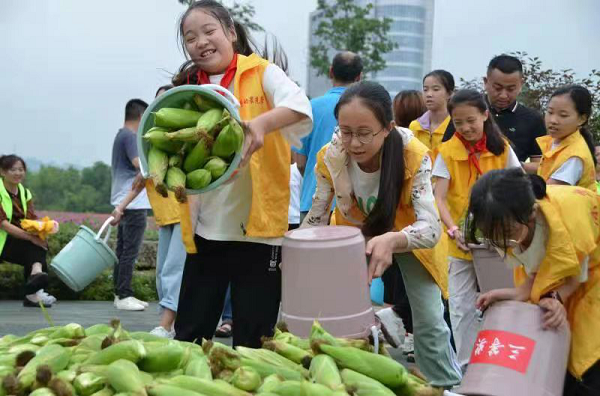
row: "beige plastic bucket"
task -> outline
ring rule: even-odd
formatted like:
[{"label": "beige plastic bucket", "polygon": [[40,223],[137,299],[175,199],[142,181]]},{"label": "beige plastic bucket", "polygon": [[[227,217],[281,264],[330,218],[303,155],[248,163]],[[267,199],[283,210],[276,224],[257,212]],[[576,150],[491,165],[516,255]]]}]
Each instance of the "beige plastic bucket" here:
[{"label": "beige plastic bucket", "polygon": [[497,302],[486,310],[482,329],[478,335],[467,371],[457,392],[462,395],[473,396],[562,396],[570,347],[570,331],[567,325],[555,330],[542,330],[544,311],[535,304],[511,301]]},{"label": "beige plastic bucket", "polygon": [[371,334],[371,329],[376,323],[369,292],[364,238],[358,228],[342,226],[327,226],[293,230],[286,234],[283,242],[282,253],[282,320],[286,322],[291,332],[301,337],[308,337],[313,321],[317,318],[325,329],[335,336],[352,338],[365,337]]},{"label": "beige plastic bucket", "polygon": [[481,292],[486,292],[494,289],[505,288],[510,288],[514,287],[513,276],[513,271],[503,260],[496,250],[485,244],[478,245],[470,244],[469,247],[471,250],[475,271],[479,286]]}]

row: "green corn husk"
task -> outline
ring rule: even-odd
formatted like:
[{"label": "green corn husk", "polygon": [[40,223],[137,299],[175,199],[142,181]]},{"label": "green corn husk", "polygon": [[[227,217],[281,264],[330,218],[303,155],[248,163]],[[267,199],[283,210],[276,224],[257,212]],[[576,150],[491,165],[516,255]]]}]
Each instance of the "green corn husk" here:
[{"label": "green corn husk", "polygon": [[45,346],[38,351],[35,357],[30,360],[19,373],[17,377],[21,386],[24,388],[31,386],[35,380],[38,366],[43,365],[47,365],[54,374],[66,368],[69,363],[71,351],[57,344],[53,344]]},{"label": "green corn husk", "polygon": [[282,341],[295,346],[302,349],[307,350],[311,350],[310,343],[310,339],[303,339],[296,336],[291,333],[282,331],[276,327],[275,332],[273,339],[280,341]]},{"label": "green corn husk", "polygon": [[147,140],[152,146],[157,148],[169,154],[175,154],[180,151],[184,143],[176,141],[169,139],[169,131],[162,128],[154,127],[149,130],[144,134],[143,139]]},{"label": "green corn husk", "polygon": [[251,396],[248,392],[239,389],[225,382],[215,381],[187,376],[183,375],[184,376],[178,376],[165,381],[165,383],[185,389],[193,390],[207,395],[216,396]]},{"label": "green corn husk", "polygon": [[92,355],[89,359],[85,361],[85,365],[107,365],[117,360],[122,359],[128,360],[135,363],[137,362],[146,356],[146,351],[143,344],[139,341],[135,340],[126,340],[110,346]]},{"label": "green corn husk", "polygon": [[217,102],[212,99],[205,96],[198,94],[193,95],[193,100],[195,104],[200,111],[207,111],[211,109],[217,108],[221,108],[222,106]]},{"label": "green corn husk", "polygon": [[185,158],[183,165],[183,170],[187,173],[194,171],[194,170],[202,168],[207,161],[210,155],[210,150],[209,145],[211,144],[207,138],[202,138],[196,143],[191,151]]},{"label": "green corn husk", "polygon": [[311,332],[309,338],[311,345],[315,353],[320,352],[312,345],[325,344],[335,346],[339,346],[339,340],[333,336],[329,333],[321,326],[319,322],[315,320],[311,328]]},{"label": "green corn husk", "polygon": [[156,384],[148,387],[148,392],[149,396],[202,396],[204,395],[197,392],[187,389],[182,388],[175,386],[164,384]]},{"label": "green corn husk", "polygon": [[409,373],[407,376],[407,381],[402,387],[394,388],[394,392],[398,395],[409,396],[442,396],[443,392],[443,388],[435,388],[429,385],[423,380]]},{"label": "green corn husk", "polygon": [[207,111],[202,116],[198,121],[196,125],[196,130],[200,133],[213,136],[216,128],[222,119],[223,115],[223,111],[222,108],[215,108]]},{"label": "green corn husk", "polygon": [[168,165],[169,167],[173,167],[182,168],[183,164],[183,154],[181,153],[176,153],[178,154],[174,154],[169,157]]},{"label": "green corn husk", "polygon": [[370,377],[349,369],[342,369],[341,375],[344,383],[348,391],[354,395],[359,396],[393,396],[396,394],[380,382]]},{"label": "green corn husk", "polygon": [[276,374],[274,374],[264,378],[262,385],[258,388],[257,393],[258,394],[262,394],[264,393],[273,391],[280,383],[284,381],[284,378]]},{"label": "green corn husk", "polygon": [[321,354],[314,357],[311,362],[309,371],[311,379],[315,382],[329,387],[334,390],[340,389],[343,386],[341,376],[335,361],[329,355]]},{"label": "green corn husk", "polygon": [[140,331],[136,332],[129,333],[129,335],[132,339],[144,342],[159,342],[165,344],[169,342],[169,340],[165,338],[151,334],[151,333]]},{"label": "green corn husk", "polygon": [[180,129],[176,131],[167,133],[166,135],[169,140],[177,142],[186,143],[197,143],[201,138],[209,136],[201,132],[198,132],[195,127],[187,127],[189,128]]},{"label": "green corn husk", "polygon": [[203,168],[204,169],[210,171],[212,180],[216,180],[222,176],[226,172],[228,165],[224,160],[218,157],[211,157],[206,163]]},{"label": "green corn husk", "polygon": [[308,378],[309,374],[308,370],[296,363],[268,349],[255,349],[238,346],[237,350],[240,355],[245,358],[263,362],[275,366],[290,369],[299,372],[303,377]]},{"label": "green corn husk", "polygon": [[195,355],[190,359],[185,368],[184,373],[185,375],[201,379],[212,380],[212,376],[210,367],[206,356]]},{"label": "green corn husk", "polygon": [[272,340],[263,343],[263,348],[273,351],[290,360],[298,364],[301,364],[305,367],[311,366],[309,365],[313,355],[307,351],[282,341],[276,340]]},{"label": "green corn husk", "polygon": [[73,384],[79,396],[89,396],[96,392],[97,392],[104,388],[106,383],[105,379],[93,373],[82,373],[74,379]]},{"label": "green corn husk", "polygon": [[59,372],[54,376],[64,381],[72,383],[77,376],[77,372],[72,370],[63,370]]},{"label": "green corn husk", "polygon": [[92,396],[113,396],[114,394],[114,393],[111,388],[107,386],[99,391],[98,391],[91,395]]},{"label": "green corn husk", "polygon": [[167,191],[165,183],[165,178],[168,170],[168,166],[169,162],[168,157],[166,153],[154,147],[150,147],[148,155],[149,176],[153,183],[155,187],[156,191],[164,197],[167,196]]},{"label": "green corn husk", "polygon": [[138,362],[139,369],[149,373],[156,372],[167,372],[175,370],[180,366],[185,350],[178,343],[173,342],[154,348],[147,348],[147,353],[145,357]]},{"label": "green corn husk", "polygon": [[110,386],[118,392],[133,392],[139,395],[146,395],[144,382],[140,375],[139,370],[135,363],[128,360],[119,359],[109,365],[107,371],[107,378]]},{"label": "green corn husk", "polygon": [[247,391],[252,392],[259,388],[261,384],[261,378],[257,371],[250,367],[246,367],[242,366],[234,371],[233,376],[231,380],[232,385],[233,385],[239,389]]},{"label": "green corn husk", "polygon": [[43,346],[51,339],[46,335],[36,335],[30,340],[31,344],[39,346]]},{"label": "green corn husk", "polygon": [[101,346],[103,341],[106,336],[102,334],[95,334],[97,335],[92,335],[85,338],[80,342],[77,348],[78,350],[81,349],[85,349],[91,351],[99,351],[101,350]]},{"label": "green corn husk", "polygon": [[208,170],[202,169],[198,169],[194,171],[187,174],[186,179],[186,186],[191,189],[198,190],[203,188],[209,185],[212,181],[211,174]]},{"label": "green corn husk", "polygon": [[187,200],[185,189],[186,183],[186,175],[181,169],[177,168],[169,168],[166,175],[166,183],[169,190],[173,191],[178,202],[185,203]]},{"label": "green corn husk", "polygon": [[85,332],[84,328],[80,325],[75,323],[70,323],[58,329],[51,333],[48,337],[51,339],[56,339],[67,338],[71,339],[84,338],[85,336]]},{"label": "green corn husk", "polygon": [[[287,367],[266,363],[258,356],[249,351],[260,351],[248,348],[238,347],[238,351],[230,350],[220,347],[213,346],[210,352],[209,358],[211,363],[211,367],[218,372],[224,369],[231,370],[235,370],[242,366],[252,367],[264,378],[273,374],[280,374],[284,379],[296,380],[300,380],[304,377],[300,372]],[[243,353],[247,356],[253,356],[253,358],[243,357],[240,354]],[[276,354],[275,354],[279,358],[286,359]],[[291,362],[290,363],[295,365],[295,363]],[[266,350],[261,351],[270,352]],[[297,366],[302,369],[298,364]]]},{"label": "green corn husk", "polygon": [[198,107],[196,106],[194,102],[187,102],[187,101],[183,104],[182,108],[185,110],[187,110],[198,111]]},{"label": "green corn husk", "polygon": [[44,387],[40,388],[39,388],[28,394],[31,396],[56,396],[52,390],[48,388]]},{"label": "green corn husk", "polygon": [[163,108],[154,113],[154,124],[159,127],[174,129],[181,129],[195,126],[202,114],[202,113],[196,111],[172,108]]},{"label": "green corn husk", "polygon": [[108,335],[112,332],[113,328],[109,325],[105,324],[96,324],[85,329],[85,335],[89,337],[89,336],[100,335],[104,335],[104,336]]},{"label": "green corn husk", "polygon": [[222,158],[228,158],[232,156],[235,152],[241,148],[243,141],[243,133],[241,136],[231,127],[231,123],[222,129],[217,136],[214,143],[212,147],[211,154]]},{"label": "green corn husk", "polygon": [[320,347],[321,351],[332,357],[340,367],[348,368],[362,374],[374,379],[391,388],[399,387],[404,385],[407,379],[407,371],[401,364],[387,357],[375,354],[351,347],[339,347],[323,344]]},{"label": "green corn husk", "polygon": [[333,396],[333,390],[326,386],[321,384],[308,382],[307,380],[302,383],[302,389],[305,396]]},{"label": "green corn husk", "polygon": [[15,355],[15,356],[25,351],[37,352],[41,347],[37,345],[31,344],[27,343],[29,344],[22,344],[11,347],[6,351],[7,355]]},{"label": "green corn husk", "polygon": [[298,380],[287,380],[282,382],[275,387],[271,392],[276,394],[280,396],[305,396],[303,387],[302,386],[302,382]]}]

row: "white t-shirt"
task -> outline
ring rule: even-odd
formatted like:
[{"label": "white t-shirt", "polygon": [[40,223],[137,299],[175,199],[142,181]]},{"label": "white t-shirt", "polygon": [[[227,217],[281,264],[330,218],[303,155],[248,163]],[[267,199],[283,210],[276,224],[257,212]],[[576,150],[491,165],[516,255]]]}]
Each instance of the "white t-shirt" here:
[{"label": "white t-shirt", "polygon": [[[239,169],[237,177],[230,183],[209,192],[191,197],[190,205],[197,214],[197,222],[195,226],[196,234],[206,239],[221,241],[240,241],[257,242],[272,245],[281,245],[282,238],[252,238],[245,236],[245,230],[250,213],[252,198],[252,182],[249,166]],[[263,77],[263,91],[271,107],[285,107],[308,116],[305,120],[279,130],[291,144],[301,147],[300,138],[308,134],[312,129],[312,112],[309,100],[306,95],[285,73],[282,69],[272,63],[266,67]],[[214,75],[209,77],[212,84],[219,84],[224,75]],[[234,92],[233,82],[228,89]]]},{"label": "white t-shirt", "polygon": [[300,199],[301,187],[303,179],[302,175],[298,169],[297,164],[295,163],[290,166],[290,203],[288,213],[288,224],[300,224]]},{"label": "white t-shirt", "polygon": [[[577,185],[583,173],[583,161],[578,157],[571,157],[561,165],[549,178],[559,181],[561,181],[573,186]],[[560,142],[555,140],[552,145],[552,151],[556,148]]]},{"label": "white t-shirt", "polygon": [[[447,179],[451,179],[450,173],[442,155],[438,155],[435,162],[432,173],[433,176],[442,178]],[[521,167],[521,163],[511,147],[508,147],[509,152],[507,158],[507,162],[505,166],[505,169],[516,167]]]}]

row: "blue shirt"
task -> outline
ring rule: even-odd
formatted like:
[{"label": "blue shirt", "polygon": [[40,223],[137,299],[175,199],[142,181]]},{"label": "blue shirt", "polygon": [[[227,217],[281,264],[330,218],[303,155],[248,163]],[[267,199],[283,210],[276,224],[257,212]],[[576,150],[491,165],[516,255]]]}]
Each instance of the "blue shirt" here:
[{"label": "blue shirt", "polygon": [[316,163],[316,158],[317,154],[322,147],[331,141],[334,130],[337,125],[337,121],[334,115],[334,109],[346,87],[336,87],[331,89],[322,96],[311,100],[311,104],[313,113],[313,129],[311,133],[302,139],[303,148],[299,149],[293,148],[294,151],[307,157],[302,186],[300,202],[300,212],[306,212],[310,210],[312,203],[312,198],[316,189],[316,180],[314,170]]}]

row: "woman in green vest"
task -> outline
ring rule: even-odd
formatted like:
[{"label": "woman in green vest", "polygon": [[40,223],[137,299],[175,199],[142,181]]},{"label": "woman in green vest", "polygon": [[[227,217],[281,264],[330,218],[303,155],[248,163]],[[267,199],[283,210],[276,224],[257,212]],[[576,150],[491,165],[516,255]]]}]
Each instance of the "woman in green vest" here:
[{"label": "woman in green vest", "polygon": [[47,307],[52,305],[55,299],[42,291],[47,284],[48,280],[46,260],[47,248],[47,243],[35,235],[30,234],[23,230],[20,224],[22,219],[36,219],[37,217],[34,211],[31,192],[22,185],[26,172],[26,165],[23,159],[15,155],[0,156],[0,174],[1,178],[0,187],[0,262],[8,262],[24,266],[25,290],[24,306],[31,307],[39,307],[40,300]]}]

